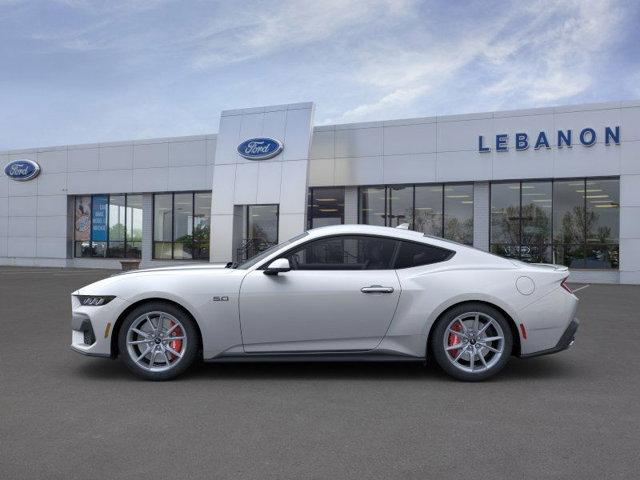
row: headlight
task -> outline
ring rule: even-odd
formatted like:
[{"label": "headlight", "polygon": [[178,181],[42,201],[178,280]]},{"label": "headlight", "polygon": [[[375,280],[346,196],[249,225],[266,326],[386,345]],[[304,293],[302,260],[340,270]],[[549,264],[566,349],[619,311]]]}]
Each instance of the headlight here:
[{"label": "headlight", "polygon": [[76,295],[82,306],[100,306],[105,305],[115,298],[115,296],[98,296]]}]

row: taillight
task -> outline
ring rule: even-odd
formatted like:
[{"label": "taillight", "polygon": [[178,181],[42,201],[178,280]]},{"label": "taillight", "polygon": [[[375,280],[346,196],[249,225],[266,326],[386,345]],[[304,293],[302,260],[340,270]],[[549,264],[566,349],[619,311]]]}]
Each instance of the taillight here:
[{"label": "taillight", "polygon": [[571,289],[568,285],[567,283],[567,279],[566,278],[561,282],[560,286],[568,292],[568,293],[573,294],[572,290]]}]

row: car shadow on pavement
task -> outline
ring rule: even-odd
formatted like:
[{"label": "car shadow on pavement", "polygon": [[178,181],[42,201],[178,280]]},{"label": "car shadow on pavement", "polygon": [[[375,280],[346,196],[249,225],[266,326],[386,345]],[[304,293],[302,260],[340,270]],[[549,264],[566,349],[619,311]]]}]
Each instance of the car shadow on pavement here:
[{"label": "car shadow on pavement", "polygon": [[[390,381],[415,380],[452,381],[434,362],[425,364],[418,362],[377,363],[353,362],[329,362],[325,363],[307,362],[226,363],[214,363],[200,362],[176,380],[203,379],[234,381],[273,379],[304,380],[369,380]],[[542,357],[525,360],[512,358],[505,368],[489,381],[501,382],[528,381],[534,379],[568,379],[574,377],[581,377],[583,373],[576,363],[561,357]],[[87,359],[74,370],[78,375],[98,381],[105,380],[137,380],[120,360]]]}]

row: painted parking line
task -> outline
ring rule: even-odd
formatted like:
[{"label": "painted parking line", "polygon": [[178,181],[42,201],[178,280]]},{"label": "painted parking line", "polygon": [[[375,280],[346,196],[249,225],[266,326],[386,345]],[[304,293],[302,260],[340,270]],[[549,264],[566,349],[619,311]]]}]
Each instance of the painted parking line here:
[{"label": "painted parking line", "polygon": [[586,284],[588,285],[585,285],[576,289],[572,289],[573,293],[575,293],[581,290],[585,289],[590,286],[590,284]]}]

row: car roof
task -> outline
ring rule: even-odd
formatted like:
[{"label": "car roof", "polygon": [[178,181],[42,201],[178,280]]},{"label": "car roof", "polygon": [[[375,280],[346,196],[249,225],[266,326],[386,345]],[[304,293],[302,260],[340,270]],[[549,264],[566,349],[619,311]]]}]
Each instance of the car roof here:
[{"label": "car roof", "polygon": [[405,229],[380,226],[357,224],[346,224],[344,225],[339,225],[320,227],[308,231],[309,236],[314,237],[318,237],[334,235],[346,235],[351,234],[383,236],[432,244],[445,248],[456,249],[466,246],[437,237],[428,236],[423,233]]}]

